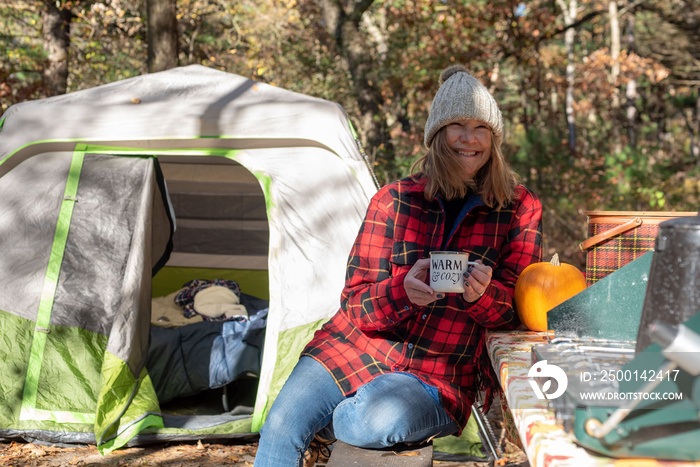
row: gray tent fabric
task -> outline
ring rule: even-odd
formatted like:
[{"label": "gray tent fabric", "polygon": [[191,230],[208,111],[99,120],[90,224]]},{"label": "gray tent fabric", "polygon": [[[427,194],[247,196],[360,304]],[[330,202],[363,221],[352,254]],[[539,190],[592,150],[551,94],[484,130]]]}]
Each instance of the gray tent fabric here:
[{"label": "gray tent fabric", "polygon": [[[370,200],[378,186],[346,114],[339,104],[297,93],[210,68],[195,65],[140,76],[76,92],[12,106],[0,118],[0,314],[0,372],[13,375],[0,381],[0,437],[72,442],[91,438],[103,453],[140,440],[243,435],[257,432],[305,342],[337,309],[348,255]],[[269,305],[254,416],[222,417],[216,425],[178,419],[179,426],[209,426],[205,431],[173,431],[163,424],[174,418],[160,412],[157,396],[146,367],[153,276],[162,266],[164,271],[262,272]]]},{"label": "gray tent fabric", "polygon": [[[337,130],[347,126],[347,117],[339,105],[320,99],[287,91],[235,75],[197,65],[192,65],[112,83],[74,93],[16,105],[7,110],[0,140],[0,159],[29,143],[35,142],[35,135],[41,135],[41,140],[56,142],[77,139],[99,142],[218,137],[227,136],[239,139],[239,149],[276,146],[280,149],[299,145],[291,140],[301,141],[307,146],[326,148],[338,155],[353,155],[358,153],[356,141],[349,135],[341,135]],[[169,145],[179,148],[198,147],[199,141],[177,141]],[[363,159],[358,157],[353,165],[366,166],[355,170],[357,174],[370,174]],[[3,162],[0,171],[6,170],[23,156],[20,150],[12,160]]]},{"label": "gray tent fabric", "polygon": [[[0,226],[0,283],[4,285],[0,298],[0,312],[3,323],[0,350],[0,374],[14,376],[2,380],[2,404],[0,408],[0,438],[21,435],[25,439],[42,438],[53,441],[85,440],[85,426],[99,424],[100,414],[95,412],[95,403],[113,407],[115,391],[101,394],[101,382],[106,375],[116,376],[104,355],[112,355],[125,366],[135,383],[143,370],[149,342],[149,315],[142,313],[149,307],[154,264],[167,258],[172,227],[163,204],[167,202],[159,188],[155,158],[119,157],[84,152],[78,149],[72,152],[47,152],[23,161],[0,180],[0,198],[3,204]],[[36,429],[41,423],[64,423],[63,433]],[[116,405],[128,406],[133,388],[120,395]],[[114,435],[100,430],[108,439]],[[16,425],[9,421],[17,417]]]},{"label": "gray tent fabric", "polygon": [[[133,157],[129,158],[87,154],[83,163],[70,230],[63,255],[63,270],[71,272],[61,274],[57,281],[54,304],[51,313],[51,324],[55,326],[75,326],[110,337],[108,350],[128,362],[136,375],[141,370],[148,345],[148,317],[139,312],[150,304],[150,280],[153,264],[167,254],[165,248],[152,255],[151,232],[153,214],[166,212],[153,206],[164,202],[157,189],[152,159]],[[55,216],[61,200],[72,157],[72,153],[48,153],[27,161],[1,179],[0,198],[8,201],[9,209],[3,211],[0,233],[5,246],[0,268],[0,282],[5,290],[0,295],[0,310],[17,310],[18,315],[28,319],[34,318],[29,312],[38,308],[41,297],[33,291],[42,289],[57,220]],[[37,186],[41,192],[29,197],[26,193],[28,186]],[[168,219],[161,219],[163,225]],[[104,284],[120,285],[110,287]]]}]

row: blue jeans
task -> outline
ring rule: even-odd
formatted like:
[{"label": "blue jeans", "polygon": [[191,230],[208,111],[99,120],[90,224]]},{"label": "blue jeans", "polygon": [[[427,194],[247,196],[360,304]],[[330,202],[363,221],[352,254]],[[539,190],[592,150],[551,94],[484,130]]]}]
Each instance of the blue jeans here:
[{"label": "blue jeans", "polygon": [[420,442],[432,437],[447,436],[456,432],[459,427],[440,404],[437,389],[422,382],[417,378],[407,373],[389,373],[381,375],[361,387],[355,394],[344,397],[331,375],[320,363],[309,357],[302,357],[299,361],[274,402],[265,423],[260,432],[260,439],[254,467],[269,467],[302,466],[303,455],[317,432],[321,431],[324,438],[336,438],[351,445],[368,448],[381,448],[404,442]]}]

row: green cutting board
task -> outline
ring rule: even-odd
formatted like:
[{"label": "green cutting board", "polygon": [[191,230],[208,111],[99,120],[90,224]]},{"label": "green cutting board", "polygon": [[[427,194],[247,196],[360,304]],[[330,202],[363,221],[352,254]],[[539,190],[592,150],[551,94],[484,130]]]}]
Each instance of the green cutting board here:
[{"label": "green cutting board", "polygon": [[655,252],[650,251],[588,287],[551,310],[547,313],[548,329],[554,332],[555,337],[573,337],[585,339],[601,339],[636,342],[653,254]]}]

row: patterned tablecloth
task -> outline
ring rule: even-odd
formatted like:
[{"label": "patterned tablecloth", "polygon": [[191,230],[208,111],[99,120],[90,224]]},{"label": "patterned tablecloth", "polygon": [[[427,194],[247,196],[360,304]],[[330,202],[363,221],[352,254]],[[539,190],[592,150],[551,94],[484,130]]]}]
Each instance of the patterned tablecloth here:
[{"label": "patterned tablecloth", "polygon": [[598,455],[575,444],[573,435],[568,434],[556,423],[554,412],[548,405],[546,400],[541,401],[533,397],[533,390],[528,382],[528,371],[532,365],[531,356],[531,349],[533,345],[547,342],[546,333],[518,331],[504,332],[488,332],[487,339],[488,352],[505,394],[507,403],[522,445],[532,467],[575,467],[598,466],[632,467],[677,466],[700,465],[700,463],[694,463],[659,461],[647,459],[615,459]]}]

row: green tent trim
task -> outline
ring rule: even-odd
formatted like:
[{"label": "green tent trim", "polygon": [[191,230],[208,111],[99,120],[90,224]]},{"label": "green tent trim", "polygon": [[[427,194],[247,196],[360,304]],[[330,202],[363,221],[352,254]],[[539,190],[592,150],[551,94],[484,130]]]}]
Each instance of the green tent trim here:
[{"label": "green tent trim", "polygon": [[86,415],[78,413],[54,413],[36,410],[37,391],[46,343],[50,331],[49,324],[59,275],[68,235],[81,170],[84,158],[84,151],[76,150],[73,155],[65,190],[64,199],[61,205],[48,265],[38,310],[37,319],[32,342],[22,401],[20,420],[63,420],[82,423],[86,423]]},{"label": "green tent trim", "polygon": [[[9,337],[0,342],[0,373],[13,376],[2,381],[2,390],[9,404],[0,407],[0,426],[29,430],[45,428],[46,424],[60,426],[63,430],[81,432],[93,432],[95,419],[94,394],[94,383],[100,381],[99,368],[94,364],[106,347],[106,337],[82,329],[59,326],[51,326],[47,328],[46,348],[52,352],[45,352],[39,365],[39,370],[48,371],[44,368],[54,367],[61,371],[65,365],[60,355],[71,355],[76,366],[89,376],[83,384],[72,387],[70,401],[57,395],[66,388],[61,386],[62,381],[56,381],[42,391],[43,398],[37,400],[36,393],[32,406],[23,401],[29,367],[26,363],[32,358],[30,348],[34,345],[31,338],[36,326],[34,322],[0,310],[0,325],[4,336]],[[69,403],[72,410],[54,410],[60,402],[64,406]],[[43,388],[41,375],[36,376],[36,389]],[[22,410],[32,416],[20,417]],[[17,372],[25,364],[26,373]],[[86,341],[89,347],[86,351]]]},{"label": "green tent trim", "polygon": [[[52,306],[69,228],[83,160],[86,153],[138,157],[155,157],[169,154],[183,156],[217,156],[235,160],[239,150],[222,148],[162,149],[134,148],[83,143],[76,146],[61,207],[34,333],[23,394],[20,421],[32,421],[52,422],[62,425],[94,425],[96,443],[100,452],[107,453],[120,448],[136,435],[142,432],[175,433],[187,432],[192,430],[165,429],[156,394],[144,367],[138,379],[134,377],[125,362],[105,351],[106,341],[100,346],[105,355],[101,376],[103,392],[99,395],[96,412],[63,411],[37,408],[36,397],[47,339],[52,331],[49,327]],[[270,211],[275,205],[271,195],[271,178],[260,171],[250,171],[258,180],[265,195],[267,214],[270,219]],[[191,276],[192,271],[204,277],[221,278],[222,274],[219,270],[196,268],[164,268],[170,276],[179,274]],[[227,424],[207,430],[212,433],[230,433],[230,429],[243,429],[247,431],[256,423],[248,419]],[[250,271],[252,284],[263,276],[267,285],[267,271]],[[288,376],[293,366],[288,363],[281,371]],[[136,414],[148,413],[146,417],[134,418],[129,416],[132,412]],[[269,286],[263,292],[258,296],[269,297]],[[289,350],[283,341],[277,348]],[[262,414],[255,414],[253,420],[261,418]],[[52,141],[42,141],[31,144],[47,143]],[[75,140],[64,140],[61,142],[75,142]],[[168,278],[161,283],[171,283]],[[237,270],[236,277],[240,280]]]},{"label": "green tent trim", "polygon": [[123,446],[134,436],[147,427],[163,427],[163,421],[160,415],[160,408],[157,396],[147,372],[146,367],[142,369],[137,379],[124,361],[105,351],[102,372],[103,381],[97,404],[97,417],[94,428],[96,443],[101,453],[109,452]]}]

